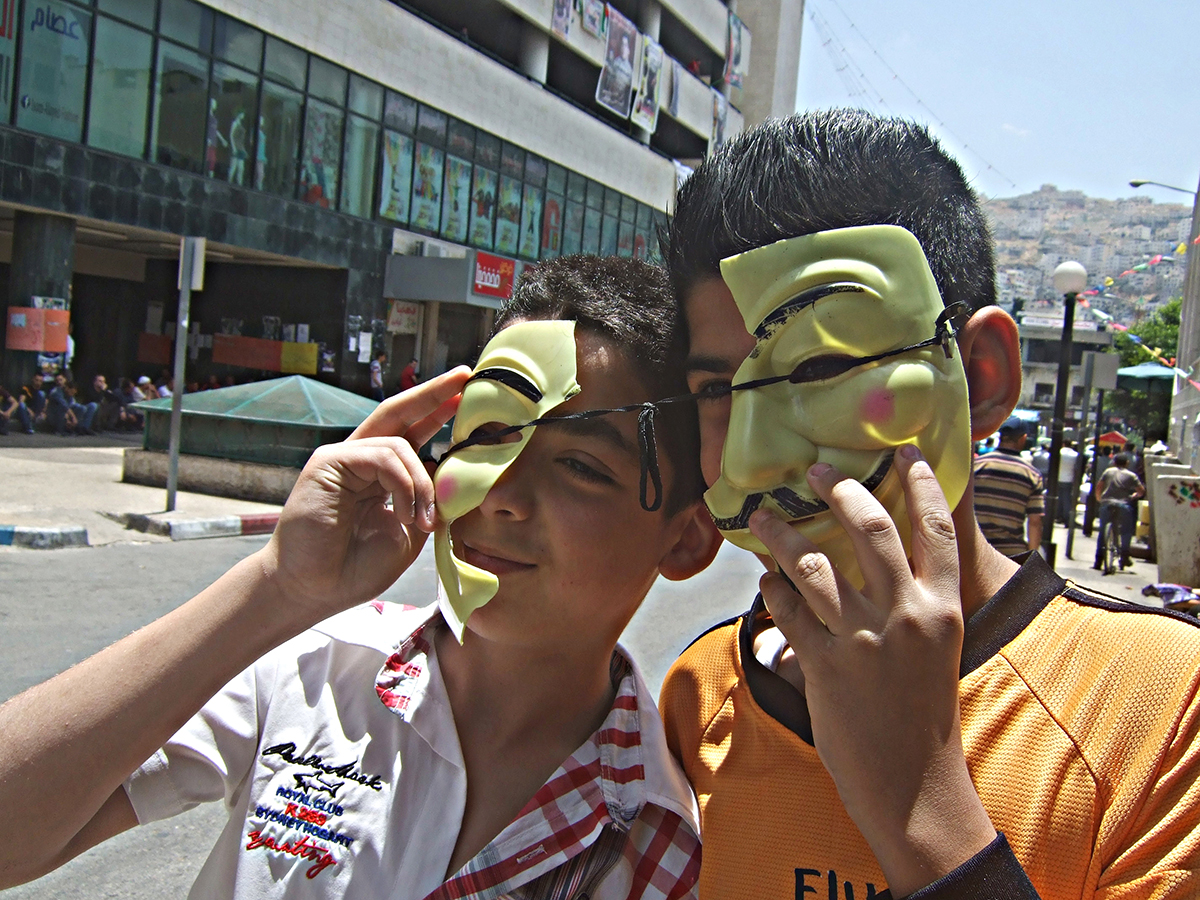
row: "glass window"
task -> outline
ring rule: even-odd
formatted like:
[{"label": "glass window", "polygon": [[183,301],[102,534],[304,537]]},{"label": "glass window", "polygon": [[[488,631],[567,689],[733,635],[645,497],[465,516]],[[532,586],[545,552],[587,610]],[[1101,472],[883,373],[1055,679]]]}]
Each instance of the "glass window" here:
[{"label": "glass window", "polygon": [[629,257],[633,256],[635,233],[636,229],[634,223],[619,220],[617,247],[617,255],[623,257]]},{"label": "glass window", "polygon": [[375,185],[375,165],[380,128],[376,122],[351,114],[347,121],[344,158],[345,172],[342,182],[342,194],[339,208],[344,212],[361,217],[370,217],[372,213],[372,203]]},{"label": "glass window", "polygon": [[25,4],[24,29],[18,88],[19,98],[16,121],[18,126],[58,138],[77,142],[81,140],[91,22],[92,15],[66,3],[51,1]]},{"label": "glass window", "polygon": [[13,19],[15,15],[15,4],[10,3],[5,8],[7,12],[5,27],[0,28],[0,122],[9,123],[12,109],[12,91],[15,66],[16,29]]},{"label": "glass window", "polygon": [[189,0],[162,0],[159,30],[163,35],[197,49],[207,52],[210,48],[213,25],[213,11]]},{"label": "glass window", "polygon": [[307,55],[305,51],[268,36],[266,42],[263,71],[265,76],[302,91],[305,87],[305,79],[307,64]]},{"label": "glass window", "polygon": [[567,170],[556,164],[552,163],[548,163],[547,168],[547,181],[546,185],[548,192],[565,195],[566,191],[567,177]]},{"label": "glass window", "polygon": [[583,176],[571,171],[568,172],[567,189],[567,199],[573,202],[584,203],[587,192],[587,179]]},{"label": "glass window", "polygon": [[465,160],[470,160],[474,157],[475,143],[475,130],[473,126],[450,117],[448,127],[448,150]]},{"label": "glass window", "polygon": [[152,60],[152,40],[150,35],[104,17],[97,17],[87,143],[98,148],[136,157],[144,155]]},{"label": "glass window", "polygon": [[597,182],[592,181],[588,181],[587,198],[587,208],[603,212],[604,208],[605,187]]},{"label": "glass window", "polygon": [[585,210],[581,252],[585,253],[596,254],[600,252],[600,244],[603,216],[601,212],[590,207]]},{"label": "glass window", "polygon": [[379,120],[382,114],[384,90],[381,85],[368,81],[351,73],[349,92],[349,106],[352,111],[375,120]]},{"label": "glass window", "polygon": [[521,179],[524,173],[525,151],[505,141],[502,146],[501,163],[501,173],[512,178]]},{"label": "glass window", "polygon": [[314,56],[309,57],[309,73],[308,92],[313,95],[329,101],[340,106],[345,104],[348,74],[346,70],[334,64]]},{"label": "glass window", "polygon": [[547,171],[547,164],[545,160],[531,153],[526,155],[524,178],[526,182],[537,187],[545,187]]},{"label": "glass window", "polygon": [[545,259],[559,256],[563,251],[563,223],[564,197],[560,194],[554,194],[546,193],[545,198],[542,225],[540,257]]},{"label": "glass window", "polygon": [[263,34],[255,28],[218,13],[215,20],[213,52],[217,56],[251,71],[258,72],[262,61],[263,43]]},{"label": "glass window", "polygon": [[620,217],[622,195],[617,191],[608,187],[605,191],[605,197],[604,212],[606,216]]},{"label": "glass window", "polygon": [[262,88],[262,97],[256,141],[255,187],[281,196],[294,197],[295,190],[303,101],[301,93],[264,81]]},{"label": "glass window", "polygon": [[379,211],[380,216],[407,225],[412,189],[413,141],[409,136],[388,130],[384,132],[380,206]]},{"label": "glass window", "polygon": [[300,163],[299,197],[302,201],[326,208],[332,207],[337,195],[342,135],[343,113],[341,109],[310,98],[306,106],[304,134]]},{"label": "glass window", "polygon": [[475,161],[488,168],[498,169],[500,164],[501,144],[500,139],[481,131],[477,132]]},{"label": "glass window", "polygon": [[617,256],[618,234],[618,228],[619,218],[612,216],[603,216],[600,247],[600,256]]},{"label": "glass window", "polygon": [[472,165],[467,159],[447,154],[445,164],[445,181],[442,204],[441,237],[460,243],[465,243],[467,239],[471,196]]},{"label": "glass window", "polygon": [[507,176],[500,176],[495,227],[495,250],[513,257],[517,254],[520,240],[521,194],[521,181]]},{"label": "glass window", "polygon": [[562,240],[562,255],[579,254],[582,250],[582,236],[584,220],[584,205],[568,200],[565,205],[565,210]]},{"label": "glass window", "polygon": [[652,211],[650,207],[644,204],[639,203],[637,206],[636,224],[639,229],[645,230],[649,230],[652,224]]},{"label": "glass window", "polygon": [[384,112],[384,124],[389,128],[402,133],[412,135],[415,131],[418,105],[416,101],[404,95],[388,90],[386,94]]},{"label": "glass window", "polygon": [[150,29],[154,27],[155,3],[151,0],[99,0],[98,7],[101,11],[114,15],[133,23]]},{"label": "glass window", "polygon": [[198,173],[205,171],[205,157],[208,92],[208,60],[194,52],[160,40],[158,56],[158,68],[152,141],[155,162]]},{"label": "glass window", "polygon": [[213,89],[209,104],[209,118],[206,131],[206,174],[240,185],[249,185],[248,160],[254,136],[252,129],[257,117],[257,79],[240,69],[223,63],[213,63]]},{"label": "glass window", "polygon": [[537,260],[541,236],[540,231],[542,223],[543,194],[541,189],[529,184],[524,184],[522,190],[522,198],[519,255],[528,259]]},{"label": "glass window", "polygon": [[446,139],[447,119],[446,114],[421,104],[419,107],[417,123],[417,138],[424,142],[435,146],[444,147]]},{"label": "glass window", "polygon": [[471,244],[486,250],[493,249],[493,230],[498,182],[498,173],[483,168],[477,165],[474,170],[473,179],[469,240]]},{"label": "glass window", "polygon": [[637,210],[638,204],[632,197],[626,196],[622,196],[622,201],[620,217],[622,221],[632,224],[636,223]]},{"label": "glass window", "polygon": [[414,227],[433,233],[437,233],[439,224],[441,199],[443,183],[444,151],[418,141],[415,145],[415,158],[412,185],[412,195],[410,224]]}]

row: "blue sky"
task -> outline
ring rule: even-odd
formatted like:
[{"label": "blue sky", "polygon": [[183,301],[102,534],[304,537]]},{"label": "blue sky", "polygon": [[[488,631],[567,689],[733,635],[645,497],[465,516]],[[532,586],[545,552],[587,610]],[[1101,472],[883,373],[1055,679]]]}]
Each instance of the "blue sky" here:
[{"label": "blue sky", "polygon": [[[1004,197],[1033,191],[1046,182],[1110,200],[1145,192],[1159,202],[1192,203],[1186,195],[1147,186],[1135,192],[1127,182],[1138,177],[1196,190],[1200,168],[1200,10],[1197,0],[1091,0],[1011,0],[1007,2],[947,0],[806,0],[797,100],[798,109],[853,105],[928,122],[985,196]],[[837,62],[824,44],[827,38],[836,51]]]}]

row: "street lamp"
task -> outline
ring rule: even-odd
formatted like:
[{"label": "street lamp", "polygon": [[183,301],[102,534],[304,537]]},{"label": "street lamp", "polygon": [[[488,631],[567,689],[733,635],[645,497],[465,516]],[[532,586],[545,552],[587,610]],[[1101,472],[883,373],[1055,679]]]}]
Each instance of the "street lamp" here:
[{"label": "street lamp", "polygon": [[1195,196],[1196,192],[1188,189],[1182,188],[1151,180],[1130,180],[1129,185],[1135,189],[1145,185],[1153,185],[1184,193]]},{"label": "street lamp", "polygon": [[[1053,530],[1058,503],[1059,471],[1072,349],[1075,304],[1077,294],[1085,289],[1087,284],[1087,272],[1083,265],[1075,261],[1060,263],[1053,273],[1054,288],[1064,296],[1064,309],[1051,436],[1049,468],[1050,482],[1047,486],[1047,520],[1049,524],[1043,531],[1043,552],[1052,567],[1055,562],[1055,546],[1052,540]],[[1072,478],[1067,487],[1068,496],[1071,490]],[[1073,516],[1074,512],[1070,510],[1067,515]]]}]

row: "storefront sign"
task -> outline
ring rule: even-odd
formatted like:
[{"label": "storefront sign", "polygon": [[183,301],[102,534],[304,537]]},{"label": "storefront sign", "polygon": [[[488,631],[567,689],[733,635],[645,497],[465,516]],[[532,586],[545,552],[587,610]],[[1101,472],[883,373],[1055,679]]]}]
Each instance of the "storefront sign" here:
[{"label": "storefront sign", "polygon": [[483,252],[477,252],[473,288],[475,293],[507,300],[512,296],[515,271],[515,261]]},{"label": "storefront sign", "polygon": [[416,303],[394,300],[389,302],[389,309],[387,323],[387,331],[392,333],[407,334],[417,334],[420,310]]}]

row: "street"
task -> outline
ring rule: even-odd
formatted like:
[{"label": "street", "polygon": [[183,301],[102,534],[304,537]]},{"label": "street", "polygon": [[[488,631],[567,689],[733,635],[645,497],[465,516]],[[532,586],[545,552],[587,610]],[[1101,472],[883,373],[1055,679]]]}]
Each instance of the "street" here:
[{"label": "street", "polygon": [[[0,600],[0,699],[5,699],[67,668],[185,601],[246,555],[263,546],[266,536],[160,543],[124,543],[80,549],[0,552],[0,582],[6,586]],[[91,900],[143,900],[184,897],[226,818],[220,804],[208,804],[177,818],[134,829],[92,850],[40,880],[2,892],[5,900],[46,900],[87,894]],[[746,609],[755,593],[759,566],[750,555],[725,544],[711,568],[685,583],[658,581],[621,640],[638,661],[655,694],[668,667],[689,641],[709,626]],[[435,596],[435,572],[430,541],[415,565],[383,597],[412,604],[427,602]]]}]

